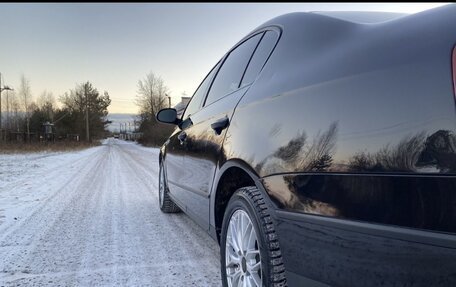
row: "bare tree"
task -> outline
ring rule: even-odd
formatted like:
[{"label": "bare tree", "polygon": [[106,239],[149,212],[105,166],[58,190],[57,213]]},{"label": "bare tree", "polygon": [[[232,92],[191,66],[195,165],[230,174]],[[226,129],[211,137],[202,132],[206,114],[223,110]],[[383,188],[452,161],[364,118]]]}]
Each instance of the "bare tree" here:
[{"label": "bare tree", "polygon": [[168,89],[165,85],[163,80],[160,76],[156,76],[153,72],[149,72],[143,80],[138,80],[138,88],[136,102],[140,109],[140,114],[147,114],[149,118],[153,118],[159,110],[166,107],[167,101],[167,97]]},{"label": "bare tree", "polygon": [[54,96],[52,92],[48,92],[47,90],[44,90],[40,95],[37,100],[37,105],[42,109],[46,107],[48,105],[55,105],[56,101]]},{"label": "bare tree", "polygon": [[45,90],[41,94],[38,98],[37,100],[37,104],[40,110],[53,122],[54,116],[53,112],[54,113],[56,102],[55,98],[52,93]]},{"label": "bare tree", "polygon": [[30,81],[23,74],[20,81],[19,96],[21,100],[22,105],[24,109],[25,113],[27,128],[27,141],[30,141],[30,113],[29,106],[32,100],[32,96],[31,92]]},{"label": "bare tree", "polygon": [[137,94],[135,102],[139,109],[139,131],[143,133],[141,141],[144,144],[161,145],[172,132],[174,126],[161,124],[154,118],[160,109],[168,107],[170,104],[168,101],[168,89],[164,83],[163,79],[152,72],[149,72],[143,80],[139,80]]},{"label": "bare tree", "polygon": [[6,113],[5,117],[6,117],[5,121],[5,125],[6,129],[9,129],[10,111],[10,101],[9,97],[10,95],[9,90],[6,90],[6,97],[3,97],[2,99],[4,102],[5,103],[1,105],[6,107]]},{"label": "bare tree", "polygon": [[19,127],[20,117],[19,113],[20,109],[20,104],[17,96],[15,92],[13,90],[8,96],[8,108],[10,109],[10,113],[12,114],[10,118],[8,118],[8,127],[10,130],[13,126],[16,131],[19,131]]}]

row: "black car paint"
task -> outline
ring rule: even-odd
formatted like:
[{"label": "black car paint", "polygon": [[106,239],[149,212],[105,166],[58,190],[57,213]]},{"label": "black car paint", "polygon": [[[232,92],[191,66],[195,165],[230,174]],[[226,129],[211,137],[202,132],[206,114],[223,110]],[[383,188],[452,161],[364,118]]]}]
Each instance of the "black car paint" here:
[{"label": "black car paint", "polygon": [[[180,144],[176,137],[181,132],[178,128],[162,151],[169,171],[177,166],[170,158],[180,158],[181,178],[195,179],[193,172],[205,180],[200,188],[171,181],[170,192],[177,204],[216,238],[214,207],[218,181],[230,166],[245,170],[270,199],[290,286],[301,286],[305,284],[340,286],[456,286],[456,118],[451,69],[451,55],[456,39],[456,5],[452,5],[378,24],[361,25],[315,14],[290,14],[269,21],[256,30],[274,27],[282,33],[272,55],[254,83],[200,110],[194,117],[195,127],[185,129],[191,148]],[[230,126],[218,136],[210,128],[210,124],[225,116],[230,119]]]}]

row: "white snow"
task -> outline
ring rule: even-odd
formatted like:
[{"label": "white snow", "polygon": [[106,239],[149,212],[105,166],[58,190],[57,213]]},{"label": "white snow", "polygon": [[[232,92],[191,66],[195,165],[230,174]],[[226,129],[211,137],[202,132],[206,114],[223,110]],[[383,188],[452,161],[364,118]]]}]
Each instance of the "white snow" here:
[{"label": "white snow", "polygon": [[158,163],[158,149],[146,148],[131,142],[109,139],[103,145],[78,152],[58,153],[42,153],[19,155],[0,155],[0,286],[41,286],[45,285],[66,286],[220,286],[219,246],[206,233],[184,214],[164,214],[159,210],[157,189]]}]

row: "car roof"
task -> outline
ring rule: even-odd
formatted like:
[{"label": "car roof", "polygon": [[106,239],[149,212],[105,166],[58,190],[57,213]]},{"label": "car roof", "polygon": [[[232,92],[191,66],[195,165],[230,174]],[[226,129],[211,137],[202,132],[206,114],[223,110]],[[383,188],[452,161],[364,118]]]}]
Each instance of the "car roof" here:
[{"label": "car roof", "polygon": [[363,11],[313,11],[309,13],[317,14],[334,18],[355,23],[364,24],[369,24],[380,23],[399,18],[403,16],[410,15],[403,13],[383,12]]}]

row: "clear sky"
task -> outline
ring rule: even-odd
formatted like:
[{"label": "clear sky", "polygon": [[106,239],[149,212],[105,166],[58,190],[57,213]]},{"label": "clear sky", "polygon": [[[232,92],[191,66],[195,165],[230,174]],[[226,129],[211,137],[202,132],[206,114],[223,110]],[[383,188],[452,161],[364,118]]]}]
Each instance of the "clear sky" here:
[{"label": "clear sky", "polygon": [[162,77],[169,89],[173,105],[178,103],[183,92],[190,96],[213,65],[240,39],[259,25],[276,16],[290,12],[305,11],[345,10],[352,11],[379,11],[413,13],[444,5],[446,3],[339,3],[335,4],[327,3],[251,3],[247,4],[237,3],[208,4],[200,3],[187,4],[181,3],[138,3],[132,4],[120,3],[94,4],[86,3],[70,4],[44,3],[38,4],[0,3],[0,72],[6,84],[17,89],[22,73],[30,80],[33,97],[37,97],[45,90],[52,92],[56,98],[63,93],[72,89],[79,83],[90,81],[101,93],[106,90],[110,94],[112,101],[109,111],[113,113],[136,113],[137,109],[133,101],[136,95],[138,81],[151,71]]}]

